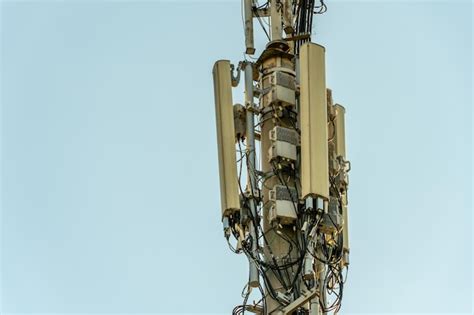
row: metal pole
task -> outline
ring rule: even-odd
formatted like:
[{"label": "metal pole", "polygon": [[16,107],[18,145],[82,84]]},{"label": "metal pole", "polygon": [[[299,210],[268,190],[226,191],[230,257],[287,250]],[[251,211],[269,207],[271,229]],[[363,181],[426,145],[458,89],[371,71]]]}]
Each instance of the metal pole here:
[{"label": "metal pole", "polygon": [[[270,5],[270,20],[271,32],[270,30],[271,40],[273,41],[282,39],[282,15],[283,7],[282,0],[271,0]],[[283,1],[288,2],[288,0]]]},{"label": "metal pole", "polygon": [[[244,66],[245,84],[245,96],[246,118],[246,145],[248,169],[249,169],[247,182],[247,189],[250,194],[250,209],[252,217],[255,221],[257,217],[256,204],[256,197],[257,187],[255,161],[255,152],[254,109],[254,105],[253,101],[254,97],[253,74],[253,64],[250,62],[245,62]],[[252,287],[259,287],[259,277],[256,262],[249,258],[249,285]],[[258,255],[258,242],[256,228],[252,219],[249,225],[249,229],[252,240],[252,254],[254,257]]]},{"label": "metal pole", "polygon": [[244,3],[244,8],[245,30],[245,35],[246,53],[251,55],[255,53],[254,40],[253,19],[252,4],[253,0],[245,0]]}]

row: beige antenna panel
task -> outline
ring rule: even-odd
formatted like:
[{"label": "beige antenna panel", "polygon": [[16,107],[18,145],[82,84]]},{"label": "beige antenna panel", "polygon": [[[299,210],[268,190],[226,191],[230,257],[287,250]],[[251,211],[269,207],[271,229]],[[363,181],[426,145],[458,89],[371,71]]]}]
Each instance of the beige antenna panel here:
[{"label": "beige antenna panel", "polygon": [[236,164],[234,120],[232,98],[231,71],[229,60],[221,60],[216,62],[213,69],[214,89],[218,146],[218,154],[220,178],[220,186],[222,217],[227,216],[235,212],[240,211],[240,204],[238,190],[237,168]]},{"label": "beige antenna panel", "polygon": [[346,158],[345,139],[345,108],[342,106],[336,103],[335,108],[335,112],[336,114],[334,122],[335,126],[336,151],[336,156],[341,156],[345,159]]},{"label": "beige antenna panel", "polygon": [[327,128],[327,101],[325,75],[325,50],[322,46],[312,43],[305,43],[300,50],[300,111],[301,133],[301,179],[302,199],[310,196],[323,198],[329,200],[329,188]]}]

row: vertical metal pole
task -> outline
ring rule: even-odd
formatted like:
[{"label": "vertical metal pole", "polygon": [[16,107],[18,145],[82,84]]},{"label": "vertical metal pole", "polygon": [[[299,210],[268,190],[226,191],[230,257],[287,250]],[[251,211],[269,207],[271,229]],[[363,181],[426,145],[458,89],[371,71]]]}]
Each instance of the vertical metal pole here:
[{"label": "vertical metal pole", "polygon": [[[246,144],[248,168],[249,169],[247,189],[250,193],[250,209],[252,217],[256,220],[257,217],[255,193],[257,188],[255,161],[255,142],[253,101],[254,97],[253,74],[253,66],[251,62],[245,62],[244,66],[245,82],[245,96],[246,118]],[[259,287],[259,277],[256,262],[250,259],[249,264],[249,285],[252,287]],[[258,242],[256,230],[253,219],[249,225],[250,234],[252,238],[252,252],[253,256],[258,255]]]},{"label": "vertical metal pole", "polygon": [[253,20],[252,4],[253,0],[245,0],[244,2],[244,6],[245,28],[245,38],[246,50],[246,54],[254,54],[255,52],[254,41]]},{"label": "vertical metal pole", "polygon": [[319,298],[317,297],[312,299],[311,298],[310,305],[310,315],[320,315],[320,311]]},{"label": "vertical metal pole", "polygon": [[[282,0],[271,0],[270,5],[270,19],[271,33],[270,31],[271,39],[272,41],[279,40],[283,39],[282,38],[282,15],[283,7]],[[285,0],[283,1],[287,1],[289,0]]]},{"label": "vertical metal pole", "polygon": [[326,291],[325,287],[326,283],[325,284],[326,274],[326,268],[324,264],[319,262],[318,263],[318,269],[319,279],[318,277],[319,286],[320,300],[323,307],[322,311],[321,309],[321,314],[325,315],[328,313],[324,310],[328,307],[327,306]]}]

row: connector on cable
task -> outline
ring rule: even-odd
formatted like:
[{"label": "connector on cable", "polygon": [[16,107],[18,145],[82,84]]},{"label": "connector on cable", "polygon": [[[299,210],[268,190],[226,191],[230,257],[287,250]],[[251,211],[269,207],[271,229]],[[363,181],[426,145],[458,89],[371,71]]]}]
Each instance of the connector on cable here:
[{"label": "connector on cable", "polygon": [[340,209],[339,204],[339,200],[334,197],[330,197],[329,205],[327,213],[323,213],[321,224],[321,231],[325,233],[330,234],[339,231],[342,227],[342,216],[339,210]]},{"label": "connector on cable", "polygon": [[229,223],[229,219],[226,215],[226,217],[224,217],[222,223],[223,221],[223,227],[224,235],[226,239],[230,239],[229,238],[231,234],[231,231]]},{"label": "connector on cable", "polygon": [[323,212],[327,212],[327,203],[323,198],[309,196],[305,198],[305,206],[306,210],[318,212],[323,213]]}]

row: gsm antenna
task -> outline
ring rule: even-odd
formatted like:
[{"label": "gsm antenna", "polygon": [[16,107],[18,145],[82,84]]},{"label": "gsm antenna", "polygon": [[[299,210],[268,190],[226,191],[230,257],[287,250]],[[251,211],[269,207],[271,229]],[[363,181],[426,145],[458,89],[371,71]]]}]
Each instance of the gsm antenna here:
[{"label": "gsm antenna", "polygon": [[[313,17],[326,11],[326,4],[322,0],[317,3],[313,0],[273,0],[260,4],[256,1],[243,0],[243,14],[245,33],[245,55],[255,55],[254,34],[254,21],[258,22],[268,38],[268,43],[255,61],[243,60],[235,66],[227,60],[217,60],[213,69],[222,216],[225,237],[232,251],[248,257],[249,273],[243,303],[234,308],[233,315],[248,312],[265,315],[337,313],[340,309],[349,261],[349,252],[347,194],[350,163],[346,158],[344,106],[333,103],[332,92],[326,87],[325,70],[325,48],[311,41]],[[242,104],[233,104],[232,89],[242,83],[245,88],[245,97]],[[248,303],[251,290],[260,290],[261,301]],[[243,71],[243,82],[239,79]]]}]

